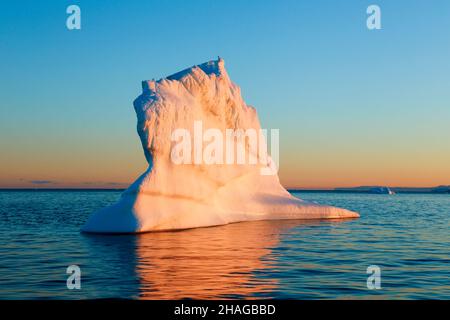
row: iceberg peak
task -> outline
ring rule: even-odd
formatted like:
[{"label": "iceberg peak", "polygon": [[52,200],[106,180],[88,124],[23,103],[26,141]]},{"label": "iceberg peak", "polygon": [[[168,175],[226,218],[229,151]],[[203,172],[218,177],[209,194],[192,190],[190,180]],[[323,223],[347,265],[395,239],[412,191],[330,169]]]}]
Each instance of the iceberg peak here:
[{"label": "iceberg peak", "polygon": [[167,77],[168,80],[180,80],[187,75],[192,74],[194,70],[198,69],[202,70],[205,74],[209,76],[214,74],[216,77],[222,76],[227,74],[224,66],[226,62],[220,57],[216,60],[211,60],[201,64],[183,70]]},{"label": "iceberg peak", "polygon": [[167,81],[177,81],[184,82],[186,78],[193,77],[199,78],[199,74],[209,77],[214,77],[224,79],[229,82],[229,78],[225,67],[225,63],[224,59],[218,56],[217,60],[211,60],[201,64],[190,67],[161,79],[157,80],[146,80],[142,81],[143,93],[155,93],[157,86]]}]

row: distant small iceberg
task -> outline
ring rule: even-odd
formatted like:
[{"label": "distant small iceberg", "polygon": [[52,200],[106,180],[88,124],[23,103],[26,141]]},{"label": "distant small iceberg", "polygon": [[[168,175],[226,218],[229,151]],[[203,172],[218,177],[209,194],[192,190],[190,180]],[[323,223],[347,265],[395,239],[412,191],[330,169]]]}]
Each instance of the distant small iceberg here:
[{"label": "distant small iceberg", "polygon": [[393,195],[396,193],[389,188],[390,187],[376,187],[369,190],[369,193],[374,194],[384,194]]}]

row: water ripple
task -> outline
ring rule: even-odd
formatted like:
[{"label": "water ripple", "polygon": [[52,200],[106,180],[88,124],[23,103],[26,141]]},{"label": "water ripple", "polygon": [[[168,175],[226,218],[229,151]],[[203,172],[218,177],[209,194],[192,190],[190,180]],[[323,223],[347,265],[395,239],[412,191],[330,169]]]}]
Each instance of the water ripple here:
[{"label": "water ripple", "polygon": [[[171,232],[150,233],[141,235],[99,236],[80,234],[79,229],[91,212],[114,202],[120,196],[120,192],[22,192],[0,191],[0,299],[69,299],[92,298],[175,299],[179,298],[196,299],[243,299],[268,298],[293,299],[450,299],[450,257],[449,253],[450,199],[449,195],[411,195],[401,194],[393,196],[354,194],[306,193],[299,194],[303,199],[344,207],[361,213],[361,219],[342,221],[289,221],[249,222],[217,227]],[[66,267],[73,264],[80,266],[82,273],[82,290],[67,290],[66,285]],[[382,271],[382,290],[368,290],[366,286],[368,265],[378,265]]]}]

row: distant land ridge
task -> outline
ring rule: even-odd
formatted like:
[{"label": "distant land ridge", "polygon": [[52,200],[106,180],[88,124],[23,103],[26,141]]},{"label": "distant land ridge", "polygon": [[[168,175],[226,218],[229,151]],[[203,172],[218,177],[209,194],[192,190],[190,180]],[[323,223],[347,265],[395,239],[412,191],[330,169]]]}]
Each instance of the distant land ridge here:
[{"label": "distant land ridge", "polygon": [[[375,186],[369,186],[347,187],[343,187],[331,189],[325,189],[321,190],[317,189],[306,189],[304,188],[298,189],[292,188],[287,191],[294,192],[331,192],[354,193],[370,193],[375,188],[385,187],[383,186],[379,186],[373,185]],[[446,194],[450,194],[450,185],[442,185],[434,187],[388,187],[396,193],[429,193]]]}]

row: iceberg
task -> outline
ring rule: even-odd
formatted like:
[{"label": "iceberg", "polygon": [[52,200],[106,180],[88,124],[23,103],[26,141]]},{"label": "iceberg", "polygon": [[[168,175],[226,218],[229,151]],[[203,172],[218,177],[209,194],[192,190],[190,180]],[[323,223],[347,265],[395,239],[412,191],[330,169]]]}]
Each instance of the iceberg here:
[{"label": "iceberg", "polygon": [[393,191],[388,187],[375,187],[370,190],[369,193],[376,194],[384,194],[393,195],[396,193]]},{"label": "iceberg", "polygon": [[[244,102],[239,87],[231,81],[224,66],[224,60],[220,58],[189,68],[157,81],[151,80],[142,82],[142,94],[133,102],[137,117],[137,130],[149,168],[123,193],[117,203],[93,213],[81,230],[85,232],[100,233],[134,233],[213,226],[246,221],[292,219],[335,219],[360,217],[358,213],[344,209],[301,200],[293,196],[281,185],[277,174],[261,174],[266,169],[273,169],[274,162],[269,155],[266,160],[249,163],[194,162],[199,151],[183,151],[184,156],[191,156],[178,163],[173,159],[174,145],[173,135],[179,128],[195,135],[195,125],[200,123],[203,130],[214,129],[216,133],[231,130],[261,129],[256,110]],[[246,151],[260,160],[261,155],[254,152],[247,139],[243,142]]]}]

